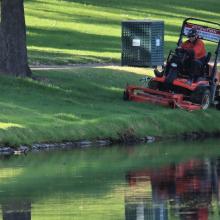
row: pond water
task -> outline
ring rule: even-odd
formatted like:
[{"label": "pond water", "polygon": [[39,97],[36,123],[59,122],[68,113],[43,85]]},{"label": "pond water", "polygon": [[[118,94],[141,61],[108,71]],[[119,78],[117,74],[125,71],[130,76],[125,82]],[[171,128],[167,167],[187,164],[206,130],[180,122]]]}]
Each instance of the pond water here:
[{"label": "pond water", "polygon": [[0,219],[7,220],[28,220],[32,219],[45,220],[116,220],[173,220],[184,219],[201,220],[220,219],[220,140],[207,140],[199,142],[188,142],[172,143],[168,142],[134,146],[98,147],[68,151],[32,153],[25,156],[15,156],[8,158],[1,158],[0,163]]}]

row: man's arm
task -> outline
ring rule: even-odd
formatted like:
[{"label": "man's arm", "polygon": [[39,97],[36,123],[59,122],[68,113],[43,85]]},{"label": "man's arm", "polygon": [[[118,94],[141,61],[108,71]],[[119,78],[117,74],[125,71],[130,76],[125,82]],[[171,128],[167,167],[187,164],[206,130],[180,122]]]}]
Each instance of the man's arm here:
[{"label": "man's arm", "polygon": [[194,49],[195,55],[195,59],[199,59],[206,56],[206,51],[205,46],[202,40],[197,40],[197,41],[193,49]]}]

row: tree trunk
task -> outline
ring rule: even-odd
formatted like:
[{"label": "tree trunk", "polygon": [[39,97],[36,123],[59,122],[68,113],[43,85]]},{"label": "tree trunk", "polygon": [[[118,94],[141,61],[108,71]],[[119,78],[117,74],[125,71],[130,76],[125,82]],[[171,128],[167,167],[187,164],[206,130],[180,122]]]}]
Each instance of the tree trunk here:
[{"label": "tree trunk", "polygon": [[31,76],[31,71],[28,65],[27,55],[26,40],[26,27],[25,22],[24,9],[23,0],[0,0],[1,6],[1,13],[0,36],[0,73],[10,74],[16,76]]}]

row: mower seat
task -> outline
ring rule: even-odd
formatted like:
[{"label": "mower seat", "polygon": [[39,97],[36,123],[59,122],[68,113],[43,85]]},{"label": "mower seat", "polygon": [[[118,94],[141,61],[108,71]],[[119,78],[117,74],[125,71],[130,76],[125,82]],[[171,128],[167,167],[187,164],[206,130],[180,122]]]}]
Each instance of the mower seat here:
[{"label": "mower seat", "polygon": [[211,58],[211,52],[208,52],[205,58],[204,57],[203,65],[202,69],[204,77],[208,77],[209,76],[210,68],[209,64],[208,64]]}]

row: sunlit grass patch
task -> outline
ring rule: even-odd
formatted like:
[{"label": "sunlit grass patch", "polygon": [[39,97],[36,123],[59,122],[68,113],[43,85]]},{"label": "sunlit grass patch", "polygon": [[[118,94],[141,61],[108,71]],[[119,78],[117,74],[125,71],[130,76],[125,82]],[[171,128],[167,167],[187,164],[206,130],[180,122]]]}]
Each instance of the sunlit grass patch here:
[{"label": "sunlit grass patch", "polygon": [[19,128],[23,128],[24,127],[18,124],[12,123],[8,123],[0,122],[0,129],[4,129],[5,130],[9,128],[15,127]]}]

